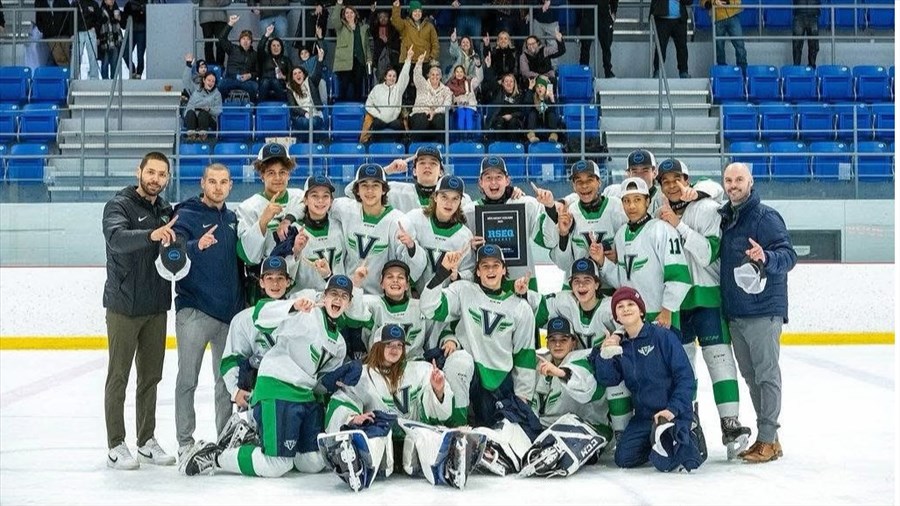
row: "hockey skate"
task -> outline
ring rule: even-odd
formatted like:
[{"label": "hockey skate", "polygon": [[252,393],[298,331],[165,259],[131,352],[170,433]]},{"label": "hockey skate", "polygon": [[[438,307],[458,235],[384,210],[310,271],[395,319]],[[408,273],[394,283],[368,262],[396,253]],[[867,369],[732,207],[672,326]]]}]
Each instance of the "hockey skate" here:
[{"label": "hockey skate", "polygon": [[542,448],[531,448],[525,458],[526,464],[519,473],[519,477],[528,477],[534,475],[548,477],[560,474],[565,475],[565,472],[560,470],[557,465],[563,455],[563,450],[556,444],[551,444]]},{"label": "hockey skate", "polygon": [[318,443],[320,450],[328,465],[355,493],[368,487],[374,477],[374,470],[367,453],[361,453],[352,439],[358,438],[357,444],[361,444],[367,451],[368,445],[365,441],[365,436],[359,431],[350,431],[334,434],[323,434],[319,436]]},{"label": "hockey skate", "polygon": [[738,458],[743,451],[747,448],[749,441],[749,437],[751,434],[751,429],[741,425],[737,417],[723,417],[721,420],[722,442],[726,447],[727,459],[732,460]]},{"label": "hockey skate", "polygon": [[488,439],[477,466],[485,469],[490,472],[499,476],[503,476],[516,473],[516,466],[509,458],[498,442]]},{"label": "hockey skate", "polygon": [[179,470],[182,474],[187,476],[206,475],[211,475],[215,474],[216,464],[216,458],[222,452],[215,443],[202,441],[196,443],[185,453],[179,466]]},{"label": "hockey skate", "polygon": [[468,478],[476,466],[481,455],[483,455],[487,439],[485,435],[474,433],[467,433],[460,431],[451,431],[445,434],[445,443],[449,445],[442,479],[448,484],[459,489],[464,489]]},{"label": "hockey skate", "polygon": [[221,451],[237,448],[245,444],[258,444],[258,436],[255,430],[243,419],[239,413],[234,413],[228,420],[219,437],[216,444]]}]

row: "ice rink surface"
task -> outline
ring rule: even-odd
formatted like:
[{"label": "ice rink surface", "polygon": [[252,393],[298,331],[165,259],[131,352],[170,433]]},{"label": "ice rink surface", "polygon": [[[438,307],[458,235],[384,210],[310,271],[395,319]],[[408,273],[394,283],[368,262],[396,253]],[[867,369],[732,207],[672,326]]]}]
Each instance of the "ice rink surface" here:
[{"label": "ice rink surface", "polygon": [[[144,466],[138,471],[107,470],[103,399],[107,351],[3,351],[0,359],[0,505],[27,504],[153,504],[278,504],[309,505],[354,503],[402,505],[475,504],[609,505],[616,504],[662,505],[799,504],[821,505],[896,504],[895,488],[897,428],[894,346],[794,346],[781,348],[784,392],[780,437],[786,456],[773,463],[753,465],[726,461],[707,372],[699,359],[701,418],[710,450],[710,458],[696,473],[661,474],[649,467],[631,470],[616,469],[607,453],[599,463],[563,480],[474,475],[464,491],[430,486],[424,479],[396,475],[355,496],[333,473],[310,476],[292,473],[278,480],[222,474],[189,478],[179,475],[175,467]],[[156,436],[167,451],[175,452],[173,391],[177,362],[174,350],[166,356],[164,378],[159,387]],[[197,395],[197,438],[214,439],[211,374],[208,354]],[[134,380],[133,373],[126,405],[127,442],[134,451]],[[741,421],[756,428],[748,396],[742,382]]]}]

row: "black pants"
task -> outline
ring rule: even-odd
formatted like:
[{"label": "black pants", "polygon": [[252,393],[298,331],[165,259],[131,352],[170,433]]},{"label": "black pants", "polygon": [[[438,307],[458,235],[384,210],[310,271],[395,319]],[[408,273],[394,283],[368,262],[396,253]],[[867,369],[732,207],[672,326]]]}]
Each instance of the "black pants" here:
[{"label": "black pants", "polygon": [[[674,19],[655,17],[659,42],[664,63],[665,62],[668,43],[670,37],[674,42],[676,53],[678,71],[681,74],[688,72],[687,22],[687,20],[682,18]],[[654,53],[654,72],[657,72],[659,67],[658,55]]]},{"label": "black pants", "polygon": [[373,118],[370,128],[371,137],[373,141],[382,142],[401,142],[405,133],[405,125],[399,117],[393,121],[387,123],[377,118]]},{"label": "black pants", "polygon": [[[819,32],[818,21],[818,16],[812,16],[802,14],[793,16],[792,31],[794,36],[808,36],[808,66],[816,67],[816,61],[819,50],[819,42],[817,38]],[[796,39],[792,41],[793,59],[794,65],[801,65],[802,52],[804,39]]]},{"label": "black pants", "polygon": [[346,71],[336,72],[339,80],[339,91],[338,96],[340,101],[351,102],[364,102],[366,71],[366,65],[358,60],[354,58],[352,70]]},{"label": "black pants", "polygon": [[611,17],[601,15],[595,24],[593,17],[593,13],[587,10],[581,17],[579,27],[581,36],[587,36],[592,38],[581,40],[579,63],[582,65],[590,65],[590,51],[594,35],[598,38],[600,47],[603,67],[605,74],[609,74],[612,72],[611,49],[613,38],[613,21]]},{"label": "black pants", "polygon": [[[220,66],[224,65],[225,59],[225,52],[219,48],[215,41],[204,41],[204,54],[207,64],[215,64]],[[204,39],[217,39],[220,32],[227,23],[218,21],[214,22],[200,23]]]},{"label": "black pants", "polygon": [[441,113],[433,115],[432,119],[428,120],[426,113],[417,113],[409,116],[409,120],[411,133],[410,136],[413,141],[420,142],[442,142],[445,125],[445,115]]},{"label": "black pants", "polygon": [[184,117],[185,127],[189,130],[215,130],[217,125],[214,117],[206,111],[202,110],[187,110]]}]

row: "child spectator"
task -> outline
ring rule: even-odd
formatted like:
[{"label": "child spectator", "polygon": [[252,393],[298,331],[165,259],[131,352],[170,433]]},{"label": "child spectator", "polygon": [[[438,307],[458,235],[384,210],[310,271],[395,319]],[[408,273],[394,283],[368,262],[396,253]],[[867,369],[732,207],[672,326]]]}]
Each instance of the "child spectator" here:
[{"label": "child spectator", "polygon": [[207,131],[216,129],[218,116],[222,113],[222,97],[216,86],[216,75],[208,72],[203,79],[203,87],[192,94],[186,107],[184,118],[185,126],[188,130],[187,135],[189,141],[206,141]]}]

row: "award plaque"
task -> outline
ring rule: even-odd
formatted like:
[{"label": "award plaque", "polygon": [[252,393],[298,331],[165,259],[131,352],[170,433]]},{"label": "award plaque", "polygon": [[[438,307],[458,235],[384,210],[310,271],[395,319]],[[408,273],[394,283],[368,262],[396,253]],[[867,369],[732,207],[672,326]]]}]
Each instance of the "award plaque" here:
[{"label": "award plaque", "polygon": [[484,237],[486,244],[494,244],[502,249],[507,267],[518,267],[528,265],[528,232],[526,226],[526,209],[524,204],[504,204],[500,205],[481,205],[475,206],[475,223],[476,235]]}]

